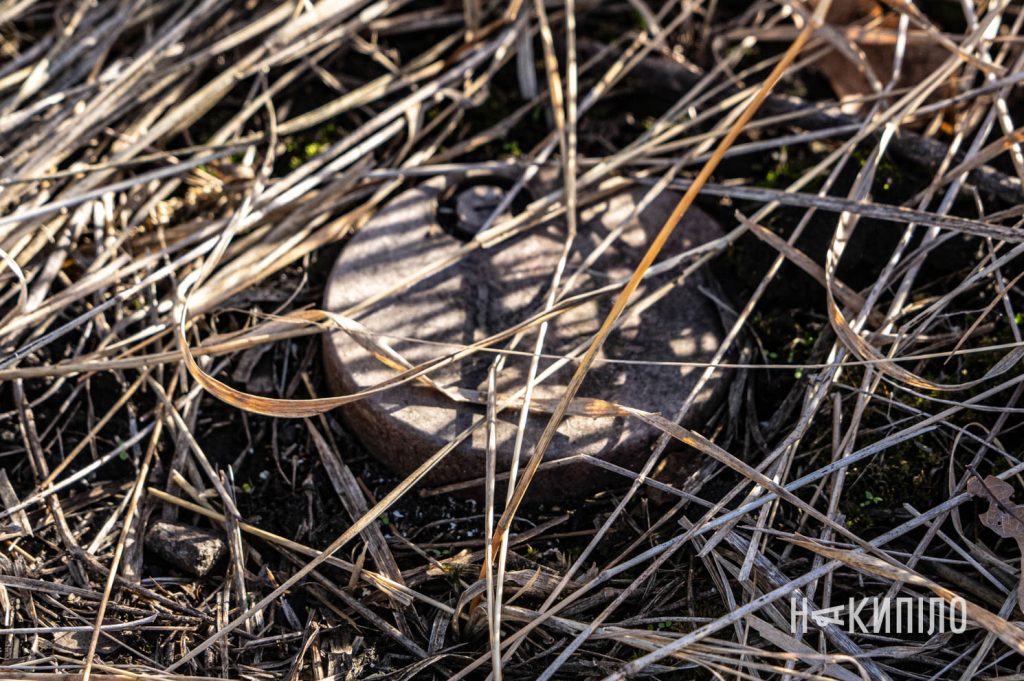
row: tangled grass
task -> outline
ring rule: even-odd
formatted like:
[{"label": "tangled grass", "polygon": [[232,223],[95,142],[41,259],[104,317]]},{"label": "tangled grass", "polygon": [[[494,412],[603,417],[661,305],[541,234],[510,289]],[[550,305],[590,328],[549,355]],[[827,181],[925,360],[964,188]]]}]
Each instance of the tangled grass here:
[{"label": "tangled grass", "polygon": [[[914,3],[690,2],[453,3],[358,0],[285,3],[6,0],[0,3],[0,364],[0,647],[0,679],[459,678],[1017,678],[1024,648],[1018,543],[980,516],[990,506],[1012,524],[1016,507],[990,493],[992,475],[1019,489],[1024,346],[1017,302],[1023,236],[1022,7],[1012,2]],[[644,420],[662,432],[644,469],[574,507],[520,507],[545,441],[527,457],[513,494],[496,499],[494,470],[481,471],[482,503],[421,482],[443,451],[404,481],[381,469],[344,430],[331,410],[356,396],[329,397],[320,369],[320,334],[340,326],[386,355],[386,339],[357,324],[359,309],[332,315],[317,310],[328,269],[342,244],[403,187],[432,175],[498,168],[526,179],[545,169],[562,173],[558,190],[477,235],[463,253],[564,212],[567,222],[609,188],[676,189],[687,196],[665,234],[693,200],[719,219],[726,235],[675,266],[710,272],[720,283],[728,334],[701,376],[732,375],[729,400],[698,430],[680,427],[696,398],[680,394],[678,413],[657,415],[575,394],[619,313],[653,294],[640,285],[657,252],[604,294],[616,304],[592,343],[572,363],[577,375],[551,404],[481,392],[483,429],[502,408],[549,420],[549,435],[570,408]],[[847,630],[825,620],[791,631],[795,600],[826,608],[860,596],[964,598],[969,603],[967,631],[901,635]],[[207,577],[189,577],[143,557],[144,528],[156,518],[180,519],[224,533],[229,557]],[[487,351],[496,376],[514,330],[545,355],[541,323],[566,281],[559,268],[533,322],[411,369],[397,366],[395,380],[427,379],[437,366]],[[691,466],[688,478],[657,475],[682,458]]]}]

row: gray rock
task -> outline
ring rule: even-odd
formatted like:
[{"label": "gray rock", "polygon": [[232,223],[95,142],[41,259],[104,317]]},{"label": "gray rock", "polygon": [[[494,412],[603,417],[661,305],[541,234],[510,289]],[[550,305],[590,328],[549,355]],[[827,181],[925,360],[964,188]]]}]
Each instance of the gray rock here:
[{"label": "gray rock", "polygon": [[[383,335],[413,365],[445,353],[447,348],[402,339],[411,338],[463,345],[507,328],[541,309],[564,242],[564,223],[555,220],[489,249],[479,250],[410,289],[390,296],[356,317],[364,326]],[[346,244],[335,265],[325,292],[325,308],[337,313],[386,290],[422,267],[452,254],[464,243],[443,230],[437,221],[438,198],[452,188],[440,176],[400,194]],[[409,473],[484,413],[477,405],[458,404],[428,388],[405,384],[343,408],[343,418],[371,452],[400,474]],[[581,460],[581,454],[635,469],[646,459],[658,432],[635,419],[574,416],[566,417],[546,454],[546,462],[563,462],[555,468],[541,471],[531,487],[530,501],[555,500],[585,494],[610,484],[622,485],[625,479]],[[706,362],[716,350],[724,335],[716,308],[697,288],[704,281],[701,274],[678,286],[640,314],[631,314],[602,347],[600,358]],[[579,394],[673,415],[694,387],[701,369],[637,364],[596,363]],[[651,239],[664,223],[680,196],[669,193],[658,197],[578,281],[574,292],[587,291],[630,275]],[[325,366],[334,391],[350,393],[383,381],[395,374],[343,332],[334,332],[325,340]],[[628,216],[643,192],[631,189],[582,210],[578,237],[567,272],[571,272]],[[551,322],[544,352],[563,355],[593,335],[611,307],[613,295],[578,306]],[[441,484],[484,476],[485,431],[481,428],[435,468],[426,483]],[[722,235],[719,225],[698,209],[692,207],[661,255],[661,260]],[[495,355],[484,352],[433,374],[439,383],[479,390],[485,386],[486,370]],[[699,395],[687,425],[699,426],[726,394],[728,376],[716,376]],[[497,430],[499,470],[509,469],[519,410],[501,413]],[[500,376],[499,392],[513,391],[525,384],[530,358],[512,356]],[[559,398],[576,365],[568,364],[535,390],[536,397]],[[527,460],[549,416],[534,413],[529,420],[522,457]],[[653,291],[682,271],[680,267],[651,281],[643,290]],[[517,349],[531,350],[536,336],[532,331]],[[458,212],[472,212],[464,199]]]},{"label": "gray rock", "polygon": [[158,520],[151,525],[146,536],[145,547],[181,571],[202,577],[206,575],[225,554],[227,549],[224,539],[217,533],[181,523],[163,520]]}]

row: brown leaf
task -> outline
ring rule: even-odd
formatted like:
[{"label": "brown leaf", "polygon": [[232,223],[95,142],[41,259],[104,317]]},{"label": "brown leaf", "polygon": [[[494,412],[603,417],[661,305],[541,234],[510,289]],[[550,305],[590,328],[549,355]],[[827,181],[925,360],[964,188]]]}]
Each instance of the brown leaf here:
[{"label": "brown leaf", "polygon": [[[850,101],[843,111],[852,114],[861,113],[868,108],[858,102],[861,97],[872,93],[878,87],[887,85],[892,76],[898,35],[899,13],[886,10],[883,4],[872,0],[853,0],[845,3],[833,3],[827,17],[828,24],[832,31],[828,37],[834,49],[817,62],[816,66],[829,81],[840,101]],[[898,87],[914,87],[937,70],[950,55],[949,51],[941,46],[937,37],[928,31],[915,26],[909,33]],[[953,94],[952,82],[933,95],[932,99]]]},{"label": "brown leaf", "polygon": [[[981,523],[1002,537],[1016,540],[1024,556],[1024,505],[1015,504],[1010,500],[1013,494],[1013,488],[1011,484],[997,477],[990,475],[983,481],[977,476],[971,478],[967,485],[967,491],[974,496],[987,499],[990,505],[987,511],[980,516]],[[1024,613],[1024,572],[1019,577],[1018,592],[1018,606]]]}]

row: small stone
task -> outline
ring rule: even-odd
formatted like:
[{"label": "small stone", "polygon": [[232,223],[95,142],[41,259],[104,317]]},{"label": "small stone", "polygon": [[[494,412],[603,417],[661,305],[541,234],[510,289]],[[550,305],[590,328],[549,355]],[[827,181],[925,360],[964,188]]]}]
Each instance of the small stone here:
[{"label": "small stone", "polygon": [[181,523],[159,520],[151,525],[146,537],[145,547],[181,571],[201,577],[206,575],[225,554],[227,547],[222,537],[214,532]]}]

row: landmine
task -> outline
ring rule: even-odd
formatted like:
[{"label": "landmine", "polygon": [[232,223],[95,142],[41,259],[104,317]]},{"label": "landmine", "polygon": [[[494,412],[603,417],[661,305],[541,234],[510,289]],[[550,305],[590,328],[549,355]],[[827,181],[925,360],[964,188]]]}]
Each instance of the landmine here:
[{"label": "landmine", "polygon": [[[551,219],[495,246],[476,250],[441,271],[362,310],[355,318],[415,365],[505,329],[542,310],[565,242],[565,219]],[[623,323],[606,341],[579,394],[673,416],[696,385],[702,369],[677,363],[709,361],[724,337],[718,310],[701,288],[708,283],[705,268],[674,286],[686,262],[646,281],[633,299],[660,289],[665,293],[654,304],[626,313]],[[396,196],[343,247],[325,290],[325,309],[339,313],[390,290],[431,263],[442,261],[464,246],[503,195],[508,183],[437,176]],[[484,415],[484,406],[456,402],[432,388],[410,382],[342,408],[342,419],[368,450],[401,476],[409,473]],[[658,431],[635,418],[570,416],[563,421],[526,499],[533,502],[560,502],[628,482],[626,477],[591,462],[600,459],[623,469],[636,470],[647,460]],[[573,295],[627,279],[680,197],[667,191],[650,203],[601,256],[588,265],[574,283]],[[355,392],[388,379],[396,373],[343,331],[325,336],[325,367],[330,385],[338,394]],[[581,209],[577,236],[562,284],[612,232],[622,227],[644,195],[641,188],[630,188]],[[571,308],[549,323],[540,372],[559,357],[582,347],[596,332],[614,301],[614,292]],[[425,479],[429,486],[483,478],[487,429],[481,427],[452,451]],[[660,256],[660,262],[723,235],[718,224],[695,207],[689,210]],[[493,353],[482,352],[430,374],[441,385],[483,392]],[[522,355],[509,355],[497,382],[500,396],[525,386],[536,335],[535,328],[515,347]],[[718,371],[698,395],[683,424],[700,429],[727,392],[728,376]],[[509,471],[519,410],[517,406],[499,414],[496,429],[498,474]],[[558,400],[576,367],[571,361],[535,388],[534,397]],[[550,416],[531,412],[520,456],[524,466]],[[530,185],[538,195],[552,186]]]}]

